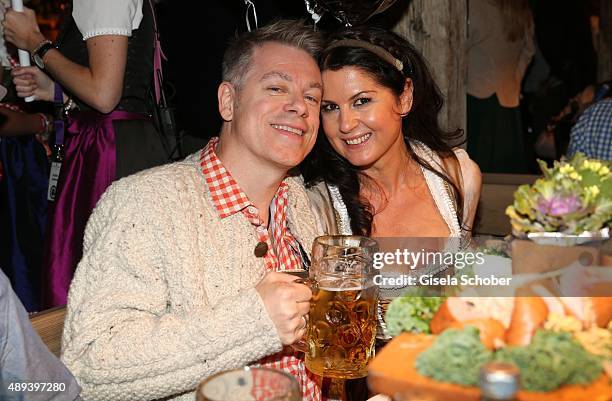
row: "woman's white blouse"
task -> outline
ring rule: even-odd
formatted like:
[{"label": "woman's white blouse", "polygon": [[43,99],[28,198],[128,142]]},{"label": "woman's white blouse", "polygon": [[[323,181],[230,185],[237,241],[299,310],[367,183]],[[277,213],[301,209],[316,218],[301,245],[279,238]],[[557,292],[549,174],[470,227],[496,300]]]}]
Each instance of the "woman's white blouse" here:
[{"label": "woman's white blouse", "polygon": [[73,16],[79,30],[85,40],[95,36],[106,35],[114,35],[131,36],[133,30],[138,28],[142,20],[143,16],[142,10],[143,4],[143,0],[73,0]]},{"label": "woman's white blouse", "polygon": [[[468,154],[462,149],[456,148],[454,151],[459,161],[463,175],[464,205],[463,216],[465,221],[459,222],[452,191],[442,178],[421,166],[427,184],[436,206],[440,212],[449,229],[449,237],[458,237],[465,239],[469,237],[470,233],[462,228],[471,227],[472,222],[468,221],[476,208],[481,189],[473,186],[473,176],[465,175],[470,160]],[[352,235],[350,219],[344,202],[338,188],[332,184],[327,184],[332,200],[332,204],[338,215],[338,233],[344,235]],[[437,154],[423,143],[413,140],[410,144],[417,155],[427,161],[430,165],[442,168],[442,161]]]}]

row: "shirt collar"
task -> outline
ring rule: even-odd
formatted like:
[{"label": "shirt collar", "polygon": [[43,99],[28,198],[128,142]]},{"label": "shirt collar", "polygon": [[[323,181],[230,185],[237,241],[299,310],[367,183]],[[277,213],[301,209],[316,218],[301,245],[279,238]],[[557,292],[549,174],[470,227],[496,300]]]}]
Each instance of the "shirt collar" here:
[{"label": "shirt collar", "polygon": [[[225,218],[243,210],[250,206],[256,208],[223,164],[216,154],[215,150],[219,141],[219,137],[213,137],[201,151],[200,159],[200,163],[207,187],[211,195],[213,203],[218,213],[220,218]],[[288,191],[288,184],[284,181],[280,184],[276,193],[275,198],[284,192]]]},{"label": "shirt collar", "polygon": [[212,198],[213,203],[220,217],[223,218],[230,216],[253,204],[251,202],[235,180],[223,165],[221,161],[216,154],[215,150],[216,146],[219,141],[219,137],[212,137],[201,153],[200,162],[207,186]]}]

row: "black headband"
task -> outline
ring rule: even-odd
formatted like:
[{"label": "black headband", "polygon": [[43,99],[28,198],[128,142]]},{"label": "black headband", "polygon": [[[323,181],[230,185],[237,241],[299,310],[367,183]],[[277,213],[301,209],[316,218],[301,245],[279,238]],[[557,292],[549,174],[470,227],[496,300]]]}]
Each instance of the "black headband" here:
[{"label": "black headband", "polygon": [[404,66],[402,61],[393,56],[390,52],[379,46],[373,44],[366,41],[354,39],[342,39],[334,42],[325,49],[326,52],[332,49],[339,47],[356,47],[365,49],[375,54],[379,57],[395,67],[399,72],[403,73]]}]

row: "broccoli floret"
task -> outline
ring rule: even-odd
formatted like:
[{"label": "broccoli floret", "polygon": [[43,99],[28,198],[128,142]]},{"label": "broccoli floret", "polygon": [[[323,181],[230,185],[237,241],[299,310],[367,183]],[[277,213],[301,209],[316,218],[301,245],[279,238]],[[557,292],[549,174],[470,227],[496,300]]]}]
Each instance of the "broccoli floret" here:
[{"label": "broccoli floret", "polygon": [[602,373],[602,366],[599,358],[589,353],[576,341],[572,337],[570,333],[560,333],[546,330],[542,330],[537,332],[529,346],[525,347],[508,347],[497,352],[495,356],[496,360],[512,363],[519,367],[521,374],[521,384],[522,388],[529,391],[544,392],[554,390],[564,384],[589,384]]},{"label": "broccoli floret", "polygon": [[468,326],[462,330],[450,329],[442,333],[431,346],[417,357],[415,368],[421,374],[439,381],[449,382],[467,386],[477,385],[481,367],[492,359],[492,353],[480,341],[478,328]]},{"label": "broccoli floret", "polygon": [[395,336],[403,332],[407,332],[430,333],[429,324],[435,313],[444,301],[444,297],[429,297],[407,296],[403,296],[395,299],[391,302],[385,315],[385,320],[390,335]]}]

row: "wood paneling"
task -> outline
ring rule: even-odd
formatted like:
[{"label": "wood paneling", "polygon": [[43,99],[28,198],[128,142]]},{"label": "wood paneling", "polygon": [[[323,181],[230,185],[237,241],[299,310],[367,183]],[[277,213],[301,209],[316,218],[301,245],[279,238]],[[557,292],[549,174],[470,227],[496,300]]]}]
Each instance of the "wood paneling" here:
[{"label": "wood paneling", "polygon": [[606,0],[602,0],[601,4],[600,28],[598,50],[598,81],[608,80],[612,79],[612,1]]},{"label": "wood paneling", "polygon": [[467,69],[466,49],[467,29],[467,0],[412,0],[406,12],[394,28],[397,33],[405,37],[419,49],[428,61],[433,74],[445,98],[445,105],[440,116],[441,126],[448,129],[466,128],[466,91]]}]

